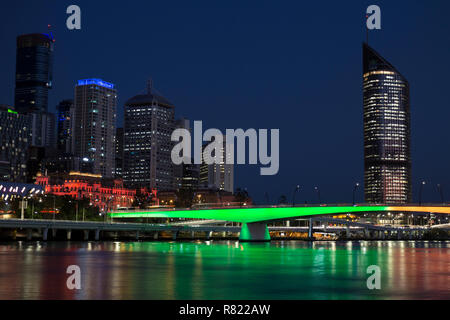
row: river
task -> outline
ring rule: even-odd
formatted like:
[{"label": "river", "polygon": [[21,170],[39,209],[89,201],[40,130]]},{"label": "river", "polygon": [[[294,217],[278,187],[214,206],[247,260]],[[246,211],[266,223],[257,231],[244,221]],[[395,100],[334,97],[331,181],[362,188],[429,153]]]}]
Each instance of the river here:
[{"label": "river", "polygon": [[[268,243],[242,243],[235,241],[147,242],[73,242],[0,242],[0,299],[258,299],[450,299],[450,242],[396,241],[323,242],[275,241]],[[67,268],[71,265],[79,266],[81,289],[69,290],[66,284],[68,277]],[[379,267],[381,289],[369,290],[367,286],[367,268],[374,265]]]}]

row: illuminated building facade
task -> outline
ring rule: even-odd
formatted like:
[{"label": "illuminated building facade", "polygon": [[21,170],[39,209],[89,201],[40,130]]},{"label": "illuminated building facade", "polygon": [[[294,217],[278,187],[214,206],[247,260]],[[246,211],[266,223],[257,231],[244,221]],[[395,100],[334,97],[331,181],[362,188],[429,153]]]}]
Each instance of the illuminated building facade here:
[{"label": "illuminated building facade", "polygon": [[148,93],[135,96],[128,100],[125,104],[124,116],[123,169],[123,178],[124,182],[127,187],[156,189],[159,191],[174,190],[173,167],[171,156],[172,143],[171,137],[174,127],[174,105],[165,98],[152,92],[152,86],[150,81],[146,92]]},{"label": "illuminated building facade", "polygon": [[411,168],[410,145],[410,109],[409,86],[408,81],[387,61],[373,49],[364,43],[363,48],[363,77],[364,133],[365,199],[366,203],[378,203],[401,204],[411,202]]},{"label": "illuminated building facade", "polygon": [[75,88],[75,125],[73,137],[74,152],[76,156],[81,158],[86,165],[82,164],[82,168],[89,168],[90,173],[99,174],[106,178],[110,178],[114,176],[115,172],[115,144],[116,110],[117,92],[114,85],[100,79],[85,79],[79,81]]},{"label": "illuminated building facade", "polygon": [[[102,211],[107,211],[119,208],[127,208],[132,207],[136,194],[136,190],[124,188],[122,179],[102,179],[102,175],[76,172],[62,174],[54,174],[46,176],[38,174],[36,178],[36,184],[45,187],[45,192],[49,194],[53,194],[57,196],[70,196],[75,199],[89,199],[91,205],[97,207]],[[156,200],[156,190],[149,191],[145,189],[141,189],[141,194],[149,196],[151,193]]]},{"label": "illuminated building facade", "polygon": [[27,153],[31,140],[31,135],[30,124],[31,120],[30,115],[18,113],[13,107],[2,105],[0,105],[0,159],[1,175],[0,179],[4,181],[19,182],[26,182],[27,178]]}]

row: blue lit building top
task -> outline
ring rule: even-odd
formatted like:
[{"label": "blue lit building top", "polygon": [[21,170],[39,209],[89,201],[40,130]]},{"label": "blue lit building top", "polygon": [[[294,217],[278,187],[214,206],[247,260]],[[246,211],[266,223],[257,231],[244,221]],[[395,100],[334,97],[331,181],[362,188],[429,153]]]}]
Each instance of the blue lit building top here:
[{"label": "blue lit building top", "polygon": [[89,85],[96,85],[110,89],[114,89],[115,87],[115,85],[111,83],[109,83],[100,79],[94,78],[90,78],[92,79],[88,79],[78,80],[78,86]]}]

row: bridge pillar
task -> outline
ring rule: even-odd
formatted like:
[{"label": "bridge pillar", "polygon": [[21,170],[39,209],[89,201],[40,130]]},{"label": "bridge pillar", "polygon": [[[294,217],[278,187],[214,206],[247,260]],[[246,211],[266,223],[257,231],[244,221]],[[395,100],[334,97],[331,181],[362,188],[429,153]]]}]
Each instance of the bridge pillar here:
[{"label": "bridge pillar", "polygon": [[290,221],[288,220],[286,220],[286,227],[290,227]]},{"label": "bridge pillar", "polygon": [[140,236],[139,230],[137,230],[135,236],[136,240],[139,240],[139,236]]},{"label": "bridge pillar", "polygon": [[313,239],[313,221],[310,217],[309,221],[308,236],[309,239]]},{"label": "bridge pillar", "polygon": [[71,229],[67,230],[66,234],[66,238],[67,240],[71,240],[71,230],[69,230]]},{"label": "bridge pillar", "polygon": [[207,234],[206,238],[208,239],[206,240],[210,240],[212,236],[212,231],[208,231]]},{"label": "bridge pillar", "polygon": [[268,229],[267,224],[263,223],[243,223],[241,229],[239,240],[243,242],[257,242],[270,241],[270,235]]},{"label": "bridge pillar", "polygon": [[101,230],[97,229],[95,231],[95,241],[99,241],[100,235],[100,231]]},{"label": "bridge pillar", "polygon": [[27,229],[27,239],[28,241],[32,240],[32,229]]},{"label": "bridge pillar", "polygon": [[153,236],[154,241],[155,240],[158,240],[158,232],[155,232]]},{"label": "bridge pillar", "polygon": [[350,228],[348,224],[346,227],[346,238],[350,238],[351,236]]},{"label": "bridge pillar", "polygon": [[194,239],[195,237],[195,232],[193,231],[191,231],[191,238]]},{"label": "bridge pillar", "polygon": [[172,239],[175,241],[176,240],[178,235],[178,231],[173,231],[172,234]]},{"label": "bridge pillar", "polygon": [[52,237],[53,239],[56,238],[57,229],[53,228],[52,229]]},{"label": "bridge pillar", "polygon": [[84,238],[83,236],[84,241],[87,241],[89,238],[89,230],[83,230],[83,232]]},{"label": "bridge pillar", "polygon": [[43,241],[47,241],[48,239],[48,228],[44,228],[42,231],[43,237]]}]

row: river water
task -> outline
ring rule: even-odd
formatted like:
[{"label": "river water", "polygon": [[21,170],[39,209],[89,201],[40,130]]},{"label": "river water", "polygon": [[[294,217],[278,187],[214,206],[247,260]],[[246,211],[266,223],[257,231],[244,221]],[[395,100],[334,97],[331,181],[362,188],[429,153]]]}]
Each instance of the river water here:
[{"label": "river water", "polygon": [[[364,242],[325,242],[275,241],[268,243],[240,243],[236,241],[194,241],[188,242],[18,242],[0,243],[0,299],[290,299],[450,299],[450,242],[386,241]],[[367,286],[367,268],[373,265],[379,266],[381,289],[369,290]],[[81,290],[69,290],[66,283],[70,275],[66,272],[69,265],[79,266]]]}]

